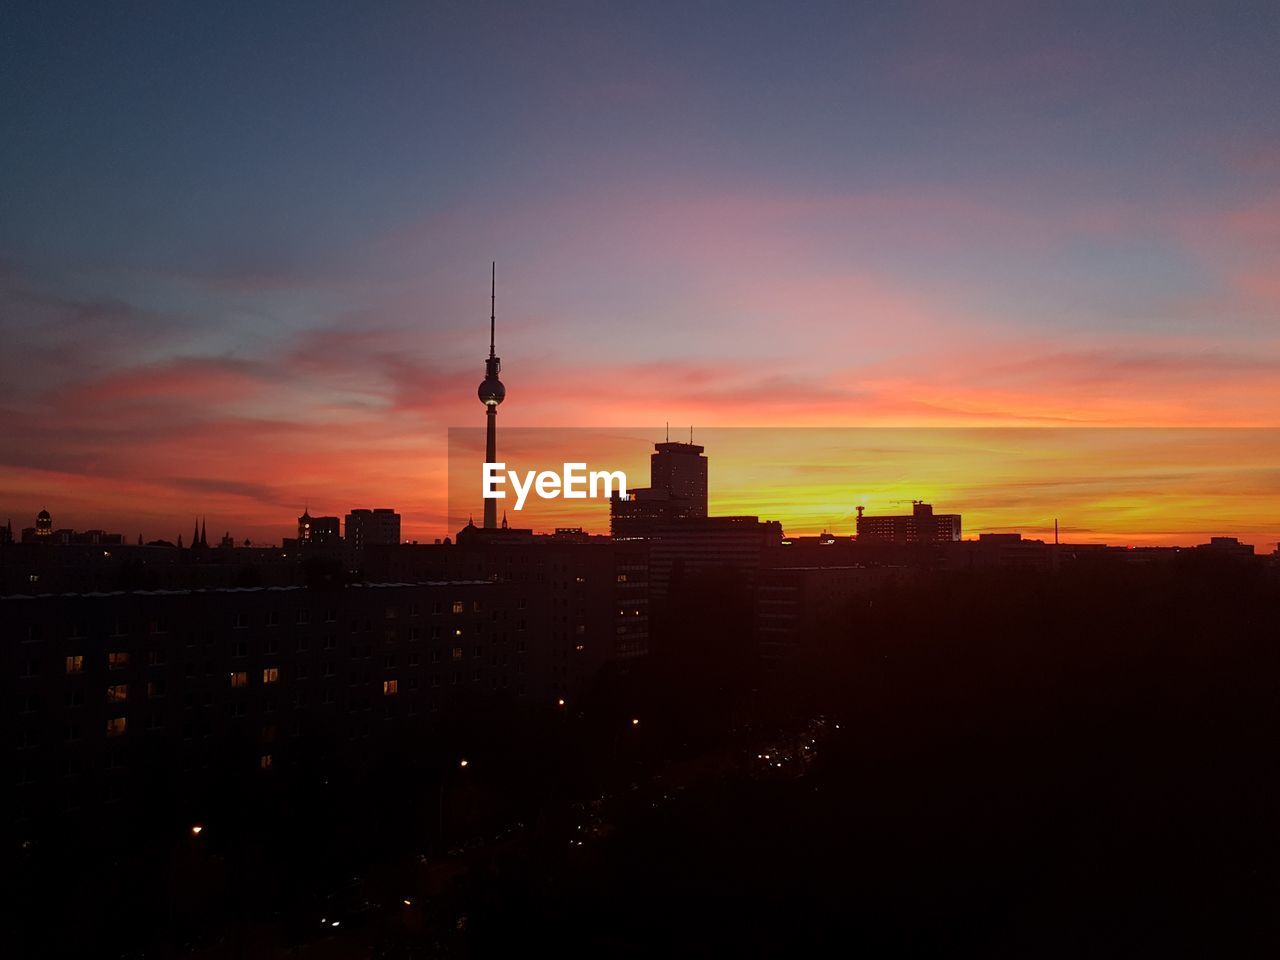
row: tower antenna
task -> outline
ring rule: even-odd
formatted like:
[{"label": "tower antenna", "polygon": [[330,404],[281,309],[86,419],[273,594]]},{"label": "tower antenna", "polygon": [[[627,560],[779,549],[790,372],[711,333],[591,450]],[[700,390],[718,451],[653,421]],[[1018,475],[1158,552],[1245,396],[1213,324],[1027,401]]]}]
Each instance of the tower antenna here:
[{"label": "tower antenna", "polygon": [[490,357],[495,357],[495,344],[496,288],[496,260],[491,265],[491,330]]}]

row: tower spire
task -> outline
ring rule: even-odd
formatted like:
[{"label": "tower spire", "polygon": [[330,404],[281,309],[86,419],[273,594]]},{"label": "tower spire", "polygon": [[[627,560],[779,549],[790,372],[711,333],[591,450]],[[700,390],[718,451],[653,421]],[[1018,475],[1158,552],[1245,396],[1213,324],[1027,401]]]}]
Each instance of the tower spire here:
[{"label": "tower spire", "polygon": [[[479,398],[486,408],[486,463],[497,462],[496,447],[496,419],[497,407],[505,397],[505,388],[499,378],[501,363],[496,354],[495,344],[496,306],[496,260],[491,265],[491,285],[490,350],[486,365],[485,377],[478,390]],[[495,499],[485,499],[483,514],[483,525],[487,530],[498,527]]]}]

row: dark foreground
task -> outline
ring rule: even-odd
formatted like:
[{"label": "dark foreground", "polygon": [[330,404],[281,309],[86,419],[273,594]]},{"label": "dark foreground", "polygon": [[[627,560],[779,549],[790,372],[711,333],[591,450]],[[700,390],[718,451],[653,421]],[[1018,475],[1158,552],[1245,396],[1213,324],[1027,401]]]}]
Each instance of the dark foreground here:
[{"label": "dark foreground", "polygon": [[[747,609],[729,582],[704,581],[676,609],[648,668],[610,679],[571,716],[508,716],[480,707],[433,743],[387,755],[378,778],[360,784],[291,773],[271,797],[211,797],[208,835],[172,841],[181,824],[69,824],[64,848],[25,852],[16,864],[18,919],[28,955],[391,957],[554,955],[633,956],[710,955],[1259,956],[1280,947],[1280,766],[1280,659],[1276,629],[1280,592],[1270,573],[1188,564],[1166,570],[1081,569],[1065,574],[958,576],[882,588],[830,626],[799,661],[766,670],[751,661]],[[459,737],[468,743],[469,767],[445,774]],[[137,841],[122,848],[99,834],[118,829]]]}]

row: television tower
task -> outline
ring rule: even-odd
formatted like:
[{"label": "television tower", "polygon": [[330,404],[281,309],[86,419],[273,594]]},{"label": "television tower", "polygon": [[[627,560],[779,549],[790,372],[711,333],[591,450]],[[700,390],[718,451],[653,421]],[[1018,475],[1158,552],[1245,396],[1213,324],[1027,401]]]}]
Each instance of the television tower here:
[{"label": "television tower", "polygon": [[[486,361],[486,372],[485,377],[478,389],[478,397],[485,406],[487,423],[486,446],[486,463],[496,462],[496,422],[497,406],[505,399],[505,388],[498,376],[501,368],[500,360],[495,353],[496,261],[491,266],[491,331],[489,356]],[[485,499],[483,506],[483,528],[488,529],[497,528],[496,499]]]}]

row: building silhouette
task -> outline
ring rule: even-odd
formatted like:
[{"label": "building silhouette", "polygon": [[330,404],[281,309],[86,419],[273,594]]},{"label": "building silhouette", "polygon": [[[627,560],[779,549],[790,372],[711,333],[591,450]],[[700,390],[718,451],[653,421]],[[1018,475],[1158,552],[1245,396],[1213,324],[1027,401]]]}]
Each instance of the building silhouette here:
[{"label": "building silhouette", "polygon": [[857,508],[856,530],[859,541],[901,544],[945,542],[961,541],[961,516],[957,514],[934,514],[932,505],[921,501],[913,501],[912,513],[907,515],[873,516],[864,516],[862,505]]},{"label": "building silhouette", "polygon": [[[98,546],[115,546],[125,543],[123,534],[111,533],[101,529],[92,529],[79,531],[69,528],[53,529],[51,514],[43,508],[37,515],[35,526],[24,528],[21,532],[21,543],[26,544],[85,545]],[[11,528],[8,536],[12,538]]]},{"label": "building silhouette", "polygon": [[[496,262],[491,267],[491,332],[489,356],[486,360],[486,373],[477,393],[486,410],[486,462],[496,462],[496,422],[497,408],[505,398],[505,388],[499,377],[501,362],[495,351]],[[498,528],[496,499],[485,499],[483,505],[483,528],[488,529]]]},{"label": "building silhouette", "polygon": [[356,508],[347,513],[344,524],[345,542],[349,550],[357,552],[372,544],[385,545],[399,543],[401,538],[401,517],[393,508]]},{"label": "building silhouette", "polygon": [[306,508],[297,521],[297,546],[303,548],[314,546],[335,546],[341,543],[341,533],[339,517],[333,516],[312,517]]},{"label": "building silhouette", "polygon": [[694,518],[706,518],[708,514],[708,463],[703,446],[692,443],[672,442],[655,443],[655,452],[651,454],[649,487],[631,489],[626,496],[615,495],[610,502],[611,535],[618,539],[647,539],[653,537],[657,529],[670,522]]}]

